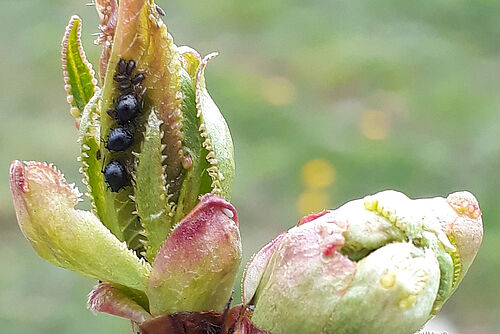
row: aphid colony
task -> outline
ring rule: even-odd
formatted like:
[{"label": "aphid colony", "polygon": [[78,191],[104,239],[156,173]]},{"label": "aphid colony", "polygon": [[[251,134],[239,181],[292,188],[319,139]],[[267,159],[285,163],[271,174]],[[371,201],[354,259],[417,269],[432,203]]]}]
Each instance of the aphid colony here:
[{"label": "aphid colony", "polygon": [[[118,85],[117,87],[121,94],[116,100],[115,108],[107,110],[107,114],[115,120],[119,127],[111,129],[105,145],[106,149],[112,152],[123,152],[130,148],[134,142],[134,135],[136,128],[135,122],[141,111],[142,107],[142,102],[139,97],[143,94],[141,83],[145,78],[144,74],[140,73],[132,76],[136,66],[135,60],[131,60],[127,62],[122,58],[118,63],[114,80]],[[106,182],[112,192],[117,192],[129,184],[129,174],[123,163],[117,160],[112,160],[104,167],[103,172]]]}]

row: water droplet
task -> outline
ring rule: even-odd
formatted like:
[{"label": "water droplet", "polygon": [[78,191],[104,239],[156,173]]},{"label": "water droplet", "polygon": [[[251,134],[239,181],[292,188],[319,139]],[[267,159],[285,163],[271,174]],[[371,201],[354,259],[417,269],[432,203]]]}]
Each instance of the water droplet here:
[{"label": "water droplet", "polygon": [[223,208],[222,210],[225,215],[232,219],[234,217],[234,213],[230,210],[226,208]]}]

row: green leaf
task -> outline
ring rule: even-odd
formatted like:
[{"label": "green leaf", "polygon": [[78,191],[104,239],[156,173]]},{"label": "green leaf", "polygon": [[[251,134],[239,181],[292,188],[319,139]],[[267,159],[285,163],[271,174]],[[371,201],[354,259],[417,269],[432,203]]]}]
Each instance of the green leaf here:
[{"label": "green leaf", "polygon": [[197,204],[201,195],[211,192],[229,200],[234,176],[234,156],[232,139],[226,122],[219,110],[206,90],[204,75],[204,70],[209,60],[215,57],[216,53],[209,54],[200,62],[194,50],[182,53],[188,69],[195,64],[199,64],[195,77],[194,85],[188,73],[183,72],[182,81],[183,103],[182,111],[183,117],[184,150],[190,159],[179,198],[174,222],[179,222]]},{"label": "green leaf", "polygon": [[[102,163],[100,155],[100,139],[99,130],[100,107],[99,105],[101,93],[99,90],[89,102],[84,109],[81,120],[80,125],[79,141],[81,145],[81,154],[78,159],[83,164],[80,170],[83,175],[83,182],[87,187],[88,191],[86,195],[89,197],[92,207],[94,213],[98,215],[102,222],[105,217],[102,199],[104,190],[106,186],[101,171],[102,167]],[[113,227],[105,224],[113,233]]]},{"label": "green leaf", "polygon": [[73,209],[79,200],[79,192],[68,184],[61,173],[51,166],[37,162],[26,162],[24,167],[18,160],[11,165],[10,183],[19,224],[23,233],[40,256],[53,264],[82,274],[92,278],[123,285],[138,290],[144,291],[150,270],[150,265],[139,258],[112,234],[99,220],[95,215],[89,212]]},{"label": "green leaf", "polygon": [[[199,201],[200,196],[210,192],[229,199],[234,175],[233,145],[227,124],[206,90],[204,78],[204,70],[207,63],[215,54],[210,55],[201,61],[197,52],[187,47],[177,48],[155,9],[153,1],[136,0],[120,2],[117,13],[117,22],[110,55],[105,61],[107,69],[103,88],[102,111],[114,110],[118,98],[124,93],[115,79],[119,63],[134,61],[137,67],[131,76],[141,73],[144,79],[134,92],[142,106],[141,114],[133,120],[134,142],[131,148],[122,152],[110,152],[105,148],[111,130],[119,126],[110,113],[102,113],[100,137],[104,164],[116,159],[127,168],[131,180],[130,185],[116,192],[104,190],[105,213],[120,226],[118,237],[126,241],[129,247],[139,252],[146,251],[147,258],[152,261],[175,224],[191,211]],[[157,116],[157,120],[150,118]]]},{"label": "green leaf", "polygon": [[205,158],[206,153],[202,145],[203,139],[199,134],[200,120],[197,116],[195,97],[195,87],[193,81],[189,76],[187,72],[182,70],[182,90],[183,94],[182,107],[183,122],[182,120],[183,138],[184,164],[186,168],[184,178],[177,203],[174,222],[177,223],[193,209],[198,202],[200,195],[210,192],[210,188],[202,185],[202,177],[209,165]]},{"label": "green leaf", "polygon": [[[106,204],[110,194],[102,172],[104,166],[106,162],[102,153],[99,122],[101,118],[101,91],[99,91],[91,100],[87,105],[82,116],[80,127],[80,132],[81,154],[80,159],[82,163],[83,183],[87,184],[88,190],[87,194],[90,199],[94,213],[98,216],[103,224],[121,241],[126,241],[130,248],[137,251],[142,245],[139,239],[141,228],[136,216],[128,213],[136,209],[130,197],[120,197],[121,204],[118,208]],[[128,224],[127,229],[123,225]]]},{"label": "green leaf", "polygon": [[205,68],[209,60],[214,58],[217,54],[213,53],[208,55],[202,60],[197,72],[196,85],[196,102],[197,114],[200,119],[200,135],[203,139],[203,147],[206,153],[205,158],[210,165],[206,170],[205,183],[210,183],[211,192],[227,199],[230,200],[233,180],[235,171],[234,158],[234,150],[230,132],[226,122],[207,90],[204,77]]},{"label": "green leaf", "polygon": [[432,309],[430,316],[431,317],[437,314],[447,299],[451,296],[453,288],[454,266],[453,259],[446,251],[442,245],[438,241],[436,236],[430,232],[424,232],[424,236],[421,246],[431,248],[433,251],[438,262],[440,271],[440,279],[438,291]]},{"label": "green leaf", "polygon": [[66,91],[68,95],[67,98],[68,102],[71,106],[71,113],[76,119],[80,118],[86,104],[90,101],[96,90],[97,81],[94,76],[95,73],[87,59],[81,43],[81,30],[82,22],[81,18],[75,15],[71,17],[62,41],[62,66]]},{"label": "green leaf", "polygon": [[178,50],[182,57],[181,59],[183,67],[189,75],[192,80],[196,80],[196,74],[200,64],[201,58],[200,54],[192,48],[188,46],[179,46]]},{"label": "green leaf", "polygon": [[135,200],[139,217],[141,217],[141,222],[144,229],[145,241],[146,259],[152,263],[158,251],[164,243],[173,226],[172,209],[169,205],[164,171],[161,139],[162,139],[161,122],[158,118],[155,110],[152,110],[145,125],[144,140],[142,144],[140,159],[138,159],[135,175]]},{"label": "green leaf", "polygon": [[[133,60],[137,65],[135,73],[143,73],[146,79],[141,83],[145,93],[138,96],[143,102],[142,115],[136,119],[134,145],[124,152],[110,152],[105,148],[110,131],[118,126],[113,118],[103,112],[101,119],[101,149],[106,163],[112,160],[119,160],[129,171],[131,178],[138,177],[133,169],[139,162],[147,117],[154,109],[162,122],[161,129],[164,134],[162,142],[167,158],[162,165],[166,166],[165,177],[170,194],[176,187],[175,183],[181,178],[183,170],[179,153],[179,142],[182,136],[178,124],[181,103],[180,88],[180,59],[171,37],[167,32],[166,26],[160,21],[152,1],[121,1],[118,10],[118,18],[110,56],[106,63],[107,68],[103,90],[102,110],[114,109],[116,100],[121,94],[114,79],[117,65],[121,59],[128,61]],[[139,198],[134,193],[134,187],[130,185],[116,193],[106,190],[104,198],[108,211],[120,225],[121,239],[126,241],[129,247],[140,252],[144,251],[143,238],[143,229],[137,215],[136,206],[133,200]],[[160,178],[159,173],[151,178]],[[145,210],[143,205],[140,210]]]}]

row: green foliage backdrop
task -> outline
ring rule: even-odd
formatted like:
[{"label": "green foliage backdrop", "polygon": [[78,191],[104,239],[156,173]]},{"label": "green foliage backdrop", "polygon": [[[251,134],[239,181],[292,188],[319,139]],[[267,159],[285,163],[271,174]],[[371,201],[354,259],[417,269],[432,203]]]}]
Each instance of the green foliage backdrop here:
[{"label": "green foliage backdrop", "polygon": [[[216,50],[221,54],[211,65],[207,73],[207,83],[216,102],[226,117],[234,136],[237,170],[233,201],[239,212],[244,248],[244,260],[280,231],[294,224],[302,213],[317,209],[318,204],[333,208],[348,200],[388,188],[398,189],[413,197],[445,195],[453,191],[467,189],[476,195],[483,211],[485,237],[477,258],[468,275],[442,312],[464,333],[492,333],[500,330],[499,281],[500,271],[500,208],[499,204],[500,138],[500,8],[496,0],[466,1],[327,0],[311,1],[159,0],[167,14],[166,22],[178,45],[188,44],[205,53]],[[95,64],[100,50],[91,44],[98,20],[93,8],[84,6],[84,0],[5,0],[0,3],[0,149],[0,275],[0,332],[9,333],[126,333],[129,325],[126,321],[102,315],[95,317],[85,309],[86,294],[94,282],[50,265],[39,258],[23,238],[17,226],[8,189],[8,167],[13,158],[54,162],[65,172],[68,179],[81,185],[78,172],[76,134],[65,97],[60,66],[60,41],[70,14],[77,13],[84,19],[83,41],[89,57]],[[311,179],[311,175],[324,175],[328,182]]]}]

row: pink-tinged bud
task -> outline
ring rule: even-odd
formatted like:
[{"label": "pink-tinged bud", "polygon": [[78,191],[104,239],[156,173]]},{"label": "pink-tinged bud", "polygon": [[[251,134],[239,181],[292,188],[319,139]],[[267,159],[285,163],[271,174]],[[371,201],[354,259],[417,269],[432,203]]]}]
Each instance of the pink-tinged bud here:
[{"label": "pink-tinged bud", "polygon": [[301,220],[297,226],[280,235],[252,258],[243,277],[242,301],[255,308],[251,321],[257,326],[274,334],[287,333],[313,334],[318,333],[353,333],[378,334],[411,333],[422,327],[428,319],[437,313],[456,288],[476,255],[482,239],[481,211],[474,196],[467,192],[453,193],[446,198],[412,199],[399,192],[389,190],[348,202],[337,209],[307,216]]},{"label": "pink-tinged bud", "polygon": [[[244,302],[250,302],[253,288],[257,281],[258,286],[253,297],[253,302],[255,309],[252,320],[257,326],[274,334],[285,333],[320,333],[323,327],[330,317],[342,296],[349,287],[356,271],[356,264],[347,257],[339,252],[345,241],[343,235],[345,228],[336,224],[332,213],[327,213],[314,220],[309,221],[291,229],[285,234],[279,237],[255,256],[247,268],[243,283],[244,289]],[[260,278],[252,274],[256,267],[261,268],[265,259],[269,259],[263,274]],[[271,250],[275,250],[270,258],[269,255]]]},{"label": "pink-tinged bud", "polygon": [[13,161],[10,170],[10,186],[13,197],[14,206],[20,228],[35,250],[41,257],[58,266],[83,274],[92,278],[120,284],[135,289],[144,290],[149,276],[150,265],[142,261],[110,232],[99,220],[94,214],[73,208],[79,202],[79,193],[77,189],[68,184],[61,173],[52,166],[37,162],[26,162],[24,167],[20,161]]},{"label": "pink-tinged bud", "polygon": [[236,211],[232,205],[216,195],[208,194],[202,197],[199,204],[176,226],[154,260],[147,292],[150,302],[150,310],[153,315],[168,314],[185,311],[212,311],[221,312],[230,297],[235,276],[241,260],[241,247],[237,215]]},{"label": "pink-tinged bud", "polygon": [[106,313],[128,319],[140,324],[147,320],[151,319],[151,315],[141,306],[136,302],[132,300],[129,296],[119,289],[108,283],[100,283],[90,292],[87,304],[89,309],[96,312]]}]

